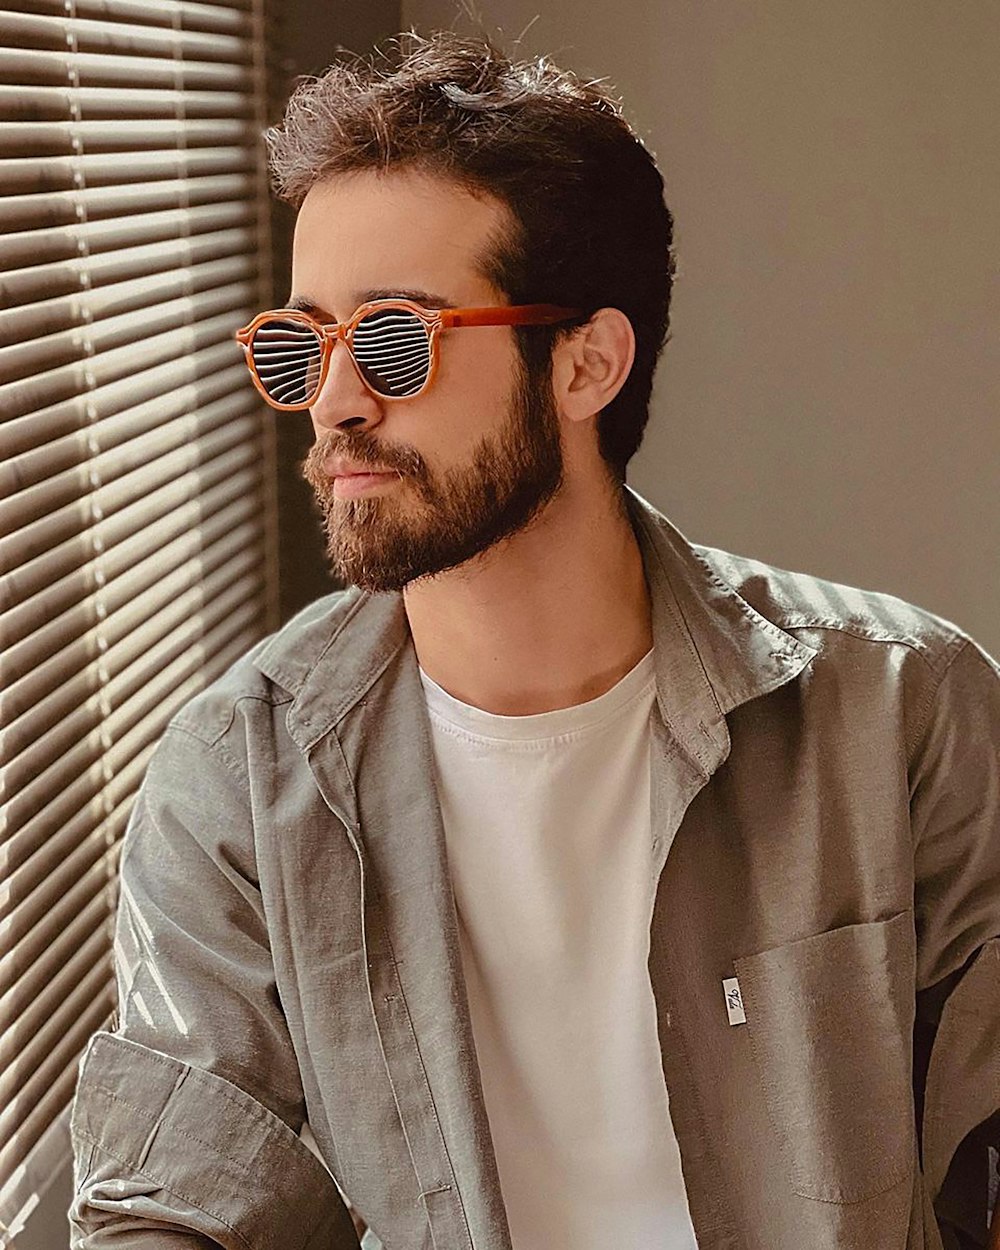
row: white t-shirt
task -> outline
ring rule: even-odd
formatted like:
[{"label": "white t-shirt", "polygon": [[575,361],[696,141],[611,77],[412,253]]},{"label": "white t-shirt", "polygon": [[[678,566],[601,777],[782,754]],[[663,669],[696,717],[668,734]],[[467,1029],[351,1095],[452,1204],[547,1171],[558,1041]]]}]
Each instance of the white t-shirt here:
[{"label": "white t-shirt", "polygon": [[650,817],[650,718],[655,692],[652,650],[607,693],[577,706],[526,716],[499,716],[458,701],[420,670],[431,721],[438,789],[459,923],[460,946],[484,1096],[514,1250],[604,1250],[614,1247],[696,1250],[662,1071],[653,997],[647,967],[650,922],[655,886]]}]

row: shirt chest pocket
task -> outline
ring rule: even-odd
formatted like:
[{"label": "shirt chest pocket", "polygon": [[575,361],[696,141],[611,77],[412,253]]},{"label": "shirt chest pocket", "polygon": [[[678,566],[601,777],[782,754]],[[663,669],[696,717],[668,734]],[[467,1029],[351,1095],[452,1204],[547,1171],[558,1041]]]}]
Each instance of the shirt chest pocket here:
[{"label": "shirt chest pocket", "polygon": [[908,1175],[914,1157],[915,1131],[912,1089],[912,1044],[915,943],[912,908],[885,920],[844,926],[735,960],[754,1063],[773,1130],[777,1136],[794,1193],[824,1202],[855,1203],[890,1189]]}]

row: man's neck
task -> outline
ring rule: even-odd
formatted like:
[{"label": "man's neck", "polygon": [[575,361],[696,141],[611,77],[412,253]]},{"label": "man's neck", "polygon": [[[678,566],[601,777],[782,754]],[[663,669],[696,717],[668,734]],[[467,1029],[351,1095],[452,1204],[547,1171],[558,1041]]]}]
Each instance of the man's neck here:
[{"label": "man's neck", "polygon": [[487,711],[503,715],[527,715],[570,706],[596,698],[617,683],[652,647],[649,595],[639,547],[627,515],[615,508],[605,493],[563,490],[526,530],[457,569],[410,584],[403,595],[418,661],[426,674],[456,698]]}]

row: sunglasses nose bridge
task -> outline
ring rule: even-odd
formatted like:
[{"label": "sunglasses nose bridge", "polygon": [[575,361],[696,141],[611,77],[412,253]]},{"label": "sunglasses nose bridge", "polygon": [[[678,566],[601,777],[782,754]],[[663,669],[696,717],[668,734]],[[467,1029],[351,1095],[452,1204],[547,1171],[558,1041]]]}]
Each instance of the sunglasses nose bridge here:
[{"label": "sunglasses nose bridge", "polygon": [[[344,345],[353,371],[367,389],[372,389],[354,352],[351,340],[353,325],[351,321],[340,323],[322,325],[322,332],[326,362],[322,372],[322,381],[314,396],[314,400],[318,399],[329,378],[333,351],[341,341]],[[384,398],[379,392],[375,391],[379,398]]]},{"label": "sunglasses nose bridge", "polygon": [[353,359],[353,353],[350,349],[349,338],[349,323],[338,323],[336,324],[327,324],[320,326],[320,332],[322,343],[322,351],[326,362],[323,369],[324,382],[330,364],[333,351],[340,342],[344,343]]},{"label": "sunglasses nose bridge", "polygon": [[347,342],[348,336],[348,323],[338,323],[336,324],[327,324],[320,327],[322,337],[331,351],[340,341]]}]

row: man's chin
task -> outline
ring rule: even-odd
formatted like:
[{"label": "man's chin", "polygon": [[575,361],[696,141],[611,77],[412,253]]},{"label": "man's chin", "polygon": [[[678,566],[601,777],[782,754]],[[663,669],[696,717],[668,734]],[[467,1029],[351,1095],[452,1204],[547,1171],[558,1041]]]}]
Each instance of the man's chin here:
[{"label": "man's chin", "polygon": [[409,566],[388,568],[384,567],[372,568],[370,564],[359,563],[354,560],[347,560],[329,552],[332,573],[345,583],[371,593],[398,593],[415,584],[425,584],[457,568],[471,563],[475,557],[462,561],[456,561],[444,567]]},{"label": "man's chin", "polygon": [[428,584],[437,579],[456,574],[474,576],[509,539],[509,534],[495,538],[471,550],[455,548],[447,552],[439,550],[432,554],[428,553],[423,562],[373,566],[358,555],[356,551],[349,554],[329,548],[328,553],[335,575],[347,583],[373,593],[400,592],[411,586]]},{"label": "man's chin", "polygon": [[414,579],[422,575],[419,570],[414,572],[410,568],[383,564],[374,564],[356,549],[348,553],[342,549],[331,545],[327,551],[331,569],[335,577],[347,584],[372,593],[399,592]]}]

